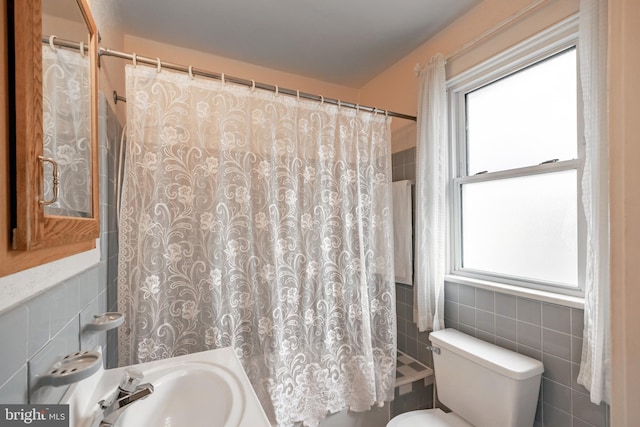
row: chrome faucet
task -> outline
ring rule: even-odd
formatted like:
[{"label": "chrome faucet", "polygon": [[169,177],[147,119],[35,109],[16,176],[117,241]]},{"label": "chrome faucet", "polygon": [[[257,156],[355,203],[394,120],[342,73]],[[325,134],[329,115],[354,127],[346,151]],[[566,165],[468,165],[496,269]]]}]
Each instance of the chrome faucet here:
[{"label": "chrome faucet", "polygon": [[127,409],[134,403],[147,397],[155,390],[151,383],[140,384],[143,378],[143,374],[138,369],[130,368],[125,371],[124,377],[120,385],[110,398],[97,402],[101,410],[93,424],[94,427],[112,427],[123,412]]}]

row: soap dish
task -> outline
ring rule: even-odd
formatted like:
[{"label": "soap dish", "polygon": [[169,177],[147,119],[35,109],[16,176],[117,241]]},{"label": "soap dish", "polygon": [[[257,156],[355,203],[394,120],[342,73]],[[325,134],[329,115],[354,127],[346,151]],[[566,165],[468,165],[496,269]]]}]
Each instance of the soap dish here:
[{"label": "soap dish", "polygon": [[123,324],[124,320],[124,314],[119,312],[109,312],[99,315],[94,315],[94,319],[93,322],[86,324],[85,327],[86,330],[97,331],[104,331],[116,328]]},{"label": "soap dish", "polygon": [[43,386],[47,385],[55,387],[66,385],[77,382],[89,377],[98,370],[101,365],[101,353],[94,351],[84,351],[72,353],[66,356],[61,360],[55,363],[48,371],[48,372],[39,379],[39,385]]}]

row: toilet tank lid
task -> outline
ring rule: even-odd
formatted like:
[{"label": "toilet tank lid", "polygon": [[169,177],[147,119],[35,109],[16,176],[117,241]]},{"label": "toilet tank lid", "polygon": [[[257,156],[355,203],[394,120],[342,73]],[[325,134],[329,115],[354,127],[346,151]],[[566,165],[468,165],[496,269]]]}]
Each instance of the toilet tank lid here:
[{"label": "toilet tank lid", "polygon": [[540,374],[545,370],[541,362],[529,357],[486,342],[463,333],[454,329],[449,328],[433,332],[428,336],[434,346],[443,348],[454,353],[473,361],[504,376],[517,380],[527,379]]}]

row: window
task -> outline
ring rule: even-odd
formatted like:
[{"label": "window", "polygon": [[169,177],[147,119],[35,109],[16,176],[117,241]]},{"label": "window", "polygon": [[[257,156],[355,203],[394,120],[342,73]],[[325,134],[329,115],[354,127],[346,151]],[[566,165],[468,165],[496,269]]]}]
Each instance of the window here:
[{"label": "window", "polygon": [[580,119],[578,107],[577,58],[574,36],[566,36],[566,30],[561,37],[550,43],[548,35],[504,54],[497,59],[472,70],[449,84],[451,110],[452,178],[450,189],[451,210],[451,274],[501,283],[545,290],[571,295],[581,295],[579,269],[583,242],[579,191],[581,152],[578,142],[580,137]]}]

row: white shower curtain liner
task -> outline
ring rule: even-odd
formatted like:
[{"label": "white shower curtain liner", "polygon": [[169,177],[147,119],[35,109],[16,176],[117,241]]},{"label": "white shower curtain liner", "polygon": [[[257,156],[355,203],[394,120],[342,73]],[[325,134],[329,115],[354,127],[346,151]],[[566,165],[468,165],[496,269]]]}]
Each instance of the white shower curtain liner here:
[{"label": "white shower curtain liner", "polygon": [[442,55],[438,54],[433,57],[428,65],[418,71],[420,86],[418,95],[416,181],[416,228],[415,232],[416,256],[414,280],[414,296],[416,303],[414,310],[414,318],[420,331],[444,329],[444,283],[446,247],[446,197],[448,134],[445,60]]},{"label": "white shower curtain liner", "polygon": [[128,319],[119,336],[120,363],[126,365],[228,346],[233,346],[271,421],[285,427],[300,421],[312,427],[328,414],[348,408],[359,412],[393,399],[395,378],[396,334],[391,194],[390,119],[381,116],[289,97],[151,68],[126,66],[128,134],[121,212],[118,295],[120,308]]}]

